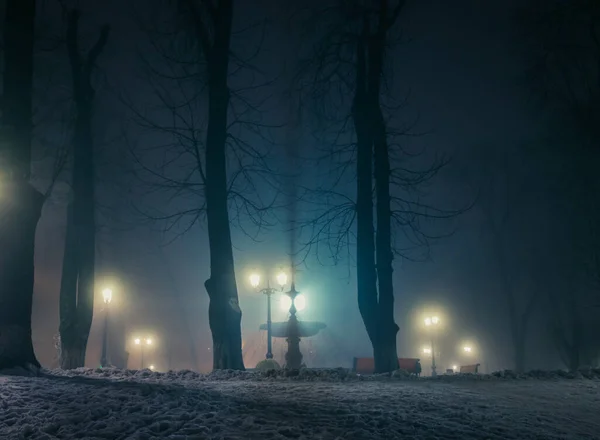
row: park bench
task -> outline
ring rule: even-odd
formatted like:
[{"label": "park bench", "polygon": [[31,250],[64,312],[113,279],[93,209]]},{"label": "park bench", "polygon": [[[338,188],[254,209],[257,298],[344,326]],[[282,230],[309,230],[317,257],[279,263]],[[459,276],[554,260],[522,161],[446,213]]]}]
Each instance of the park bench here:
[{"label": "park bench", "polygon": [[478,373],[478,369],[480,365],[479,363],[475,364],[462,366],[460,366],[460,373],[467,373],[476,374]]},{"label": "park bench", "polygon": [[[373,374],[375,370],[374,358],[360,357],[362,358],[354,358],[353,363],[353,371],[359,374]],[[414,358],[398,358],[399,369],[407,371],[412,374],[420,375],[421,371],[420,359]]]}]

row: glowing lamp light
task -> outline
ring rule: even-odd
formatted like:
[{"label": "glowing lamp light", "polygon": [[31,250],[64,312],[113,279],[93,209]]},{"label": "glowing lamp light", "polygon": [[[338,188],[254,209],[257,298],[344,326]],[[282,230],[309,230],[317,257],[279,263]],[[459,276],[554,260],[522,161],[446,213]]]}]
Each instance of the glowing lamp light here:
[{"label": "glowing lamp light", "polygon": [[439,317],[435,316],[431,317],[427,317],[424,321],[426,326],[438,325],[440,322],[440,321]]},{"label": "glowing lamp light", "polygon": [[146,345],[151,345],[153,344],[153,340],[150,338],[140,339],[142,338],[135,338],[134,340],[134,344],[137,345],[142,345],[143,343]]},{"label": "glowing lamp light", "polygon": [[253,288],[257,288],[260,282],[260,275],[256,273],[253,273],[250,277],[250,282]]},{"label": "glowing lamp light", "polygon": [[[297,311],[301,311],[305,309],[306,305],[306,299],[304,295],[300,294],[295,298],[295,304]],[[292,303],[291,298],[287,296],[283,296],[281,299],[280,304],[282,310],[287,312],[290,308]]]},{"label": "glowing lamp light", "polygon": [[453,365],[452,368],[455,372],[458,368],[458,366],[457,365]]},{"label": "glowing lamp light", "polygon": [[155,370],[155,366],[154,365],[150,365],[149,368],[152,372],[153,371]]},{"label": "glowing lamp light", "polygon": [[281,271],[281,272],[277,274],[276,279],[278,284],[282,287],[286,285],[287,283],[287,275],[285,272]]},{"label": "glowing lamp light", "polygon": [[468,346],[464,346],[466,347],[463,347],[463,350],[467,353],[471,353],[472,351],[472,347]]},{"label": "glowing lamp light", "polygon": [[304,295],[301,294],[297,296],[295,300],[296,309],[299,311],[301,311],[305,309],[306,305],[306,299]]},{"label": "glowing lamp light", "polygon": [[105,304],[109,304],[111,302],[112,298],[112,289],[108,288],[106,288],[102,291],[103,301]]},{"label": "glowing lamp light", "polygon": [[431,354],[431,349],[429,348],[424,348],[423,351],[426,354]]}]

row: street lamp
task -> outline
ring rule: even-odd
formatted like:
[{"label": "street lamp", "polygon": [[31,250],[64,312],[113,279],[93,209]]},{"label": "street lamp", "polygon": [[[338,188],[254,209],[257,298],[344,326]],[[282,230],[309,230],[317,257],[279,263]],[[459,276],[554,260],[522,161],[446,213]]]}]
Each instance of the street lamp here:
[{"label": "street lamp", "polygon": [[137,338],[134,339],[134,344],[140,346],[141,352],[141,369],[144,369],[144,346],[150,346],[153,344],[153,340],[149,337],[143,339]]},{"label": "street lamp", "polygon": [[[272,332],[271,309],[271,296],[278,291],[270,286],[270,281],[267,279],[267,287],[261,289],[259,288],[260,282],[260,275],[257,273],[253,273],[250,277],[250,282],[253,288],[267,297],[267,348],[266,359],[273,359],[272,346]],[[279,291],[282,291],[287,282],[287,274],[281,270],[277,275],[276,278],[277,283],[280,287]]]},{"label": "street lamp", "polygon": [[431,340],[431,348],[432,366],[431,365],[432,372],[432,377],[437,375],[436,367],[435,354],[435,348],[434,341],[435,343],[436,330],[440,322],[439,317],[435,316],[425,318],[425,325],[432,329]]},{"label": "street lamp", "polygon": [[105,305],[104,322],[103,336],[102,345],[102,350],[100,363],[102,368],[106,367],[108,364],[107,346],[108,344],[108,326],[109,306],[111,302],[112,298],[112,289],[106,288],[102,291],[103,301]]}]

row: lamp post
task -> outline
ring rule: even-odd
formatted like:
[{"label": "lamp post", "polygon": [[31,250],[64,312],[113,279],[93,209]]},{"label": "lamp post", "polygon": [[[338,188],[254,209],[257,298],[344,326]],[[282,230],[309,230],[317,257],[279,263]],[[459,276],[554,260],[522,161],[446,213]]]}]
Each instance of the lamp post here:
[{"label": "lamp post", "polygon": [[112,291],[110,288],[106,288],[102,291],[103,301],[105,305],[104,322],[103,336],[102,345],[102,350],[100,363],[102,369],[108,365],[107,344],[108,346],[108,322],[109,308],[112,298]]},{"label": "lamp post", "polygon": [[436,367],[435,352],[435,345],[434,345],[437,326],[438,326],[440,322],[439,317],[435,316],[425,318],[425,326],[432,328],[431,341],[431,347],[432,367],[431,365],[432,373],[432,377],[437,375]]},{"label": "lamp post", "polygon": [[[273,294],[277,292],[277,290],[271,287],[269,279],[267,282],[267,287],[261,289],[259,288],[260,280],[260,274],[255,273],[250,276],[250,282],[253,288],[267,297],[267,348],[266,359],[273,359],[272,346],[272,332],[271,309],[271,298]],[[280,287],[281,292],[287,282],[287,274],[282,271],[275,277]]]},{"label": "lamp post", "polygon": [[153,342],[154,341],[150,338],[148,337],[143,339],[137,338],[135,338],[134,341],[135,345],[136,345],[140,346],[141,350],[141,368],[143,371],[144,367],[144,346],[151,346]]}]

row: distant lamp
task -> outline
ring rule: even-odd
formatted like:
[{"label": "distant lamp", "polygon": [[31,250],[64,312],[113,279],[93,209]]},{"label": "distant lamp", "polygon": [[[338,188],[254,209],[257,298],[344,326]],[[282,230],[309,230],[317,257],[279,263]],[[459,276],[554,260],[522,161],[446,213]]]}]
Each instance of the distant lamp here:
[{"label": "distant lamp", "polygon": [[260,275],[257,273],[253,273],[250,277],[250,282],[253,288],[257,288],[259,286],[260,282]]},{"label": "distant lamp", "polygon": [[284,272],[282,271],[277,274],[276,279],[278,284],[282,289],[287,283],[287,274]]},{"label": "distant lamp", "polygon": [[463,349],[466,353],[471,353],[472,351],[472,347],[468,346],[464,346]]},{"label": "distant lamp", "polygon": [[437,326],[440,322],[440,318],[436,316],[432,316],[434,317],[429,317],[425,318],[424,322],[426,326]]},{"label": "distant lamp", "polygon": [[102,291],[103,301],[105,304],[109,304],[111,302],[112,298],[112,289],[108,288],[106,288]]},{"label": "distant lamp", "polygon": [[152,372],[153,371],[155,370],[155,366],[154,365],[150,365],[149,368]]},{"label": "distant lamp", "polygon": [[135,338],[134,341],[135,345],[140,345],[141,343],[141,342],[140,338]]},{"label": "distant lamp", "polygon": [[153,341],[151,338],[147,338],[145,342],[146,342],[147,345],[152,345]]},{"label": "distant lamp", "polygon": [[458,370],[458,366],[457,365],[453,365],[452,368],[454,371]]},{"label": "distant lamp", "polygon": [[431,354],[431,349],[429,348],[424,348],[423,351],[423,353],[427,354]]}]

